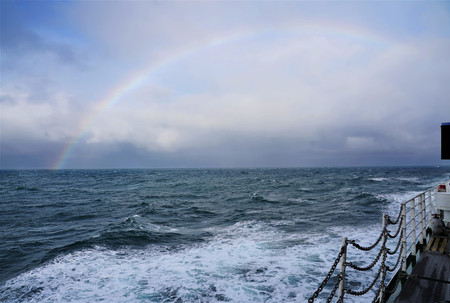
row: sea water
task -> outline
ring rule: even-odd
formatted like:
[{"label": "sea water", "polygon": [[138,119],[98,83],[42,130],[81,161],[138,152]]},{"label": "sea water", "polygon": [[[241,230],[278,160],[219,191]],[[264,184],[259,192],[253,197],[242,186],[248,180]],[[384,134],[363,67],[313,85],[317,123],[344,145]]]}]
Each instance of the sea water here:
[{"label": "sea water", "polygon": [[[343,235],[366,245],[373,243],[380,233],[382,212],[397,216],[400,204],[417,194],[450,178],[450,167],[380,167],[374,168],[226,169],[66,170],[0,170],[0,301],[8,302],[305,302],[312,295],[328,272],[339,251]],[[350,274],[347,287],[358,291],[370,284],[373,275],[361,273]],[[369,256],[354,249],[349,257],[369,263],[376,252]],[[370,291],[366,296],[355,298],[346,295],[347,302],[371,302],[374,292]]]}]

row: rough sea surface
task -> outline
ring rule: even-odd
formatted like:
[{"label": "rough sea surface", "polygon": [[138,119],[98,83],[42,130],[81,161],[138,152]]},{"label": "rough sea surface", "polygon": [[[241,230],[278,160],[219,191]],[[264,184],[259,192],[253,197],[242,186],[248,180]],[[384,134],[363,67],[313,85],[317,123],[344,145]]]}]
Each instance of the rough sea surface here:
[{"label": "rough sea surface", "polygon": [[[0,302],[229,302],[305,302],[324,278],[339,251],[343,235],[357,240],[362,244],[372,244],[380,233],[382,212],[397,215],[400,203],[450,178],[450,167],[390,167],[386,168],[309,168],[287,169],[188,169],[138,170],[0,170]],[[347,286],[355,290],[361,289],[373,279],[357,272]],[[364,297],[348,298],[347,302],[372,302],[373,291]],[[354,259],[371,261],[372,257],[356,252],[349,252]]]}]

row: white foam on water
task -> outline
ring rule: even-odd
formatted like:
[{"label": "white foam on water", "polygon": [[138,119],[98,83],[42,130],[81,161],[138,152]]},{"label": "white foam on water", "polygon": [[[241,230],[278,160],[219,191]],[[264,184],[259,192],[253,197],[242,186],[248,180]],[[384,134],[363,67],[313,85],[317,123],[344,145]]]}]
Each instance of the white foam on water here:
[{"label": "white foam on water", "polygon": [[414,183],[421,183],[421,180],[417,177],[398,177],[395,179],[402,181],[404,181]]},{"label": "white foam on water", "polygon": [[398,216],[400,209],[401,203],[406,202],[415,197],[419,194],[423,192],[421,191],[406,191],[408,192],[398,193],[394,193],[378,195],[376,196],[382,199],[386,199],[389,202],[384,212],[394,218]]},{"label": "white foam on water", "polygon": [[151,223],[151,220],[136,214],[131,217],[129,217],[125,218],[124,222],[128,222],[132,224],[136,225],[136,227],[142,230],[148,231],[159,232],[178,232],[179,230],[178,228],[174,228],[163,225],[159,225]]},{"label": "white foam on water", "polygon": [[[216,235],[209,243],[181,247],[176,249],[169,249],[158,246],[150,246],[144,249],[125,249],[113,250],[102,247],[97,247],[59,256],[50,262],[23,274],[6,282],[0,289],[0,300],[8,302],[90,302],[103,300],[109,302],[294,302],[304,302],[312,295],[328,272],[340,249],[341,235],[364,238],[362,245],[376,237],[367,235],[367,230],[336,229],[327,234],[290,234],[282,232],[272,227],[280,222],[271,225],[254,222],[240,222],[228,228],[222,229],[217,228],[209,230]],[[371,302],[372,297],[346,298],[346,302]],[[364,285],[365,279],[354,273],[352,277]],[[357,252],[352,257],[368,259]]]},{"label": "white foam on water", "polygon": [[382,182],[388,180],[387,178],[381,177],[376,177],[372,178],[367,179],[369,180],[378,182]]}]

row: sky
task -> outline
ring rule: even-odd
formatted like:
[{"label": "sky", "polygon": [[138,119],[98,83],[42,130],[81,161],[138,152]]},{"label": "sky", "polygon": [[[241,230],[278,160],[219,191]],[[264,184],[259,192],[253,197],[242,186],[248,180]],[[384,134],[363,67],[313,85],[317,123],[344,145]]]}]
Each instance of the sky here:
[{"label": "sky", "polygon": [[42,168],[53,169],[81,168],[271,167],[433,165],[450,165],[440,158],[440,124],[450,120],[450,2],[446,1],[97,1],[2,1],[0,37],[0,169]]}]

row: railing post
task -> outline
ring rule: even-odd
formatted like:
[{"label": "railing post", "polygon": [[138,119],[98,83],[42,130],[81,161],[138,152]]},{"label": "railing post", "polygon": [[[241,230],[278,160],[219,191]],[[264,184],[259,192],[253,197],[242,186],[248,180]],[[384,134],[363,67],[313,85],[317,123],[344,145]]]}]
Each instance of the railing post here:
[{"label": "railing post", "polygon": [[430,200],[430,206],[431,204],[436,214],[438,212],[437,210],[436,195],[433,189],[430,189],[428,192]]},{"label": "railing post", "polygon": [[342,246],[345,246],[345,248],[341,257],[341,262],[340,271],[342,278],[339,284],[338,297],[340,301],[341,295],[342,297],[344,293],[345,279],[345,268],[347,249],[347,237],[343,237],[342,240]]},{"label": "railing post", "polygon": [[435,202],[435,195],[433,195],[433,190],[429,190],[425,192],[425,196],[428,196],[429,201],[428,205],[430,206],[430,210],[431,214],[436,213],[437,213],[437,206]]},{"label": "railing post", "polygon": [[426,230],[428,226],[429,219],[429,215],[428,213],[429,207],[427,207],[427,201],[425,193],[422,193],[420,196],[422,197],[424,209],[424,220],[425,236],[426,234]]},{"label": "railing post", "polygon": [[426,202],[424,198],[424,194],[422,194],[418,196],[423,206],[423,214],[422,221],[423,219],[422,228],[422,236],[425,244],[426,240],[426,236],[427,222],[426,205]]},{"label": "railing post", "polygon": [[420,195],[418,198],[419,199],[418,203],[419,219],[419,233],[420,231],[419,242],[422,246],[424,242],[423,241],[424,237],[423,232],[423,210],[422,199]]},{"label": "railing post", "polygon": [[[402,206],[401,210],[402,214],[402,240],[401,238],[402,244],[401,254],[402,256],[402,271],[406,272],[407,264],[406,265],[407,254],[406,249],[407,251],[407,242],[406,221],[406,203],[403,203]],[[415,258],[416,252],[416,246],[415,248],[416,242],[415,227],[415,223],[414,225],[412,235],[413,233],[413,237],[412,254]],[[414,199],[412,199],[412,203],[414,204]],[[414,215],[414,211],[413,211],[411,215]],[[412,221],[414,224],[415,220]],[[411,209],[414,210],[414,207]]]},{"label": "railing post", "polygon": [[[412,249],[411,254],[416,257],[416,246],[417,242],[416,233],[416,223],[415,216],[416,218],[415,205],[415,199],[412,199],[408,202],[410,202],[410,206],[411,226],[411,235]],[[406,253],[407,246],[406,245],[406,236],[407,238],[406,231],[406,216],[404,219],[405,228],[403,237],[405,238],[405,244],[404,248]],[[406,204],[405,203],[405,208],[406,208]],[[406,263],[405,261],[405,265],[406,267]],[[406,212],[406,210],[405,209],[405,214]]]},{"label": "railing post", "polygon": [[385,273],[386,271],[385,266],[386,266],[384,260],[385,262],[386,248],[385,246],[386,242],[386,216],[383,212],[382,219],[382,244],[383,242],[381,249],[384,250],[383,253],[383,258],[380,266],[383,268],[381,268],[380,281],[380,289],[379,302],[383,302],[384,292],[385,292],[384,285]]}]

